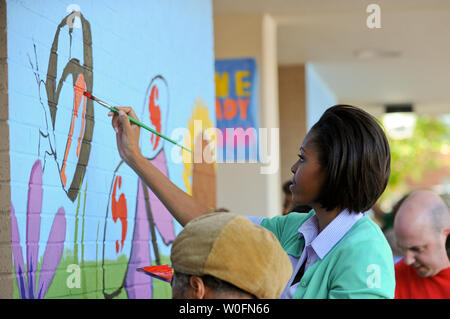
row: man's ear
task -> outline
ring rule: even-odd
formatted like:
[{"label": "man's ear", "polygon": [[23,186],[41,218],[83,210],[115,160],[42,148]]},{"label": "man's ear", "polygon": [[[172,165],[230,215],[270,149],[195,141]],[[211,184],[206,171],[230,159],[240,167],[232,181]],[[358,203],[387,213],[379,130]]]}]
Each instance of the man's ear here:
[{"label": "man's ear", "polygon": [[450,228],[450,227],[447,228],[444,228],[441,233],[444,238],[445,245],[448,250],[450,248],[449,245]]},{"label": "man's ear", "polygon": [[447,255],[450,261],[450,228],[444,230],[444,234],[446,238],[445,241],[445,247],[447,254]]},{"label": "man's ear", "polygon": [[205,297],[206,292],[206,288],[203,281],[201,277],[193,275],[190,278],[189,282],[190,286],[190,294],[189,298],[196,299],[204,299]]}]

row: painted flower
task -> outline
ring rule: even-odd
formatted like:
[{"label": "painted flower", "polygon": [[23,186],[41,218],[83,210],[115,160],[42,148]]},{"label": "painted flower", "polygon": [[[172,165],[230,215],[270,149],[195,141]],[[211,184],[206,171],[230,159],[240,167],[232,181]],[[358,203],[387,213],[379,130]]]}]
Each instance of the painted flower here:
[{"label": "painted flower", "polygon": [[65,212],[63,207],[59,208],[54,218],[43,256],[39,277],[37,282],[37,272],[39,257],[40,229],[43,193],[42,180],[42,165],[39,159],[34,164],[31,170],[29,182],[26,221],[26,266],[23,256],[18,225],[13,204],[11,202],[11,224],[12,254],[19,293],[21,299],[43,299],[55,274],[57,268],[60,262],[64,248],[64,244],[66,233],[66,225]]}]

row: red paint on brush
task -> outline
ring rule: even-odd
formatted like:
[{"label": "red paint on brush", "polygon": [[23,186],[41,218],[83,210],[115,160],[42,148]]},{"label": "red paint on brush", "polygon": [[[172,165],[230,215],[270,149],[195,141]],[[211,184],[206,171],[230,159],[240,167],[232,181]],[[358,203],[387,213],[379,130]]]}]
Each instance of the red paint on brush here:
[{"label": "red paint on brush", "polygon": [[95,100],[95,97],[90,93],[86,91],[84,91],[83,95],[93,100]]}]

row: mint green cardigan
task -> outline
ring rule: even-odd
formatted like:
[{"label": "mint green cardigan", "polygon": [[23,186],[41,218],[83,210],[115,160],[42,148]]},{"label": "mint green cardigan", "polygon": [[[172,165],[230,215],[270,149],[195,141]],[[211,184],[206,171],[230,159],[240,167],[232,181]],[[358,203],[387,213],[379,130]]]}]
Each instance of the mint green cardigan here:
[{"label": "mint green cardigan", "polygon": [[[318,260],[308,268],[301,279],[293,298],[298,299],[328,299],[337,299],[355,298],[359,299],[372,298],[394,298],[395,288],[395,280],[393,256],[391,249],[381,230],[369,217],[365,216],[356,222],[344,236],[323,258]],[[273,232],[280,242],[287,254],[299,258],[304,248],[304,239],[299,237],[298,228],[309,218],[315,214],[313,210],[307,214],[291,213],[285,216],[279,216],[272,218],[265,218],[260,225]]]}]

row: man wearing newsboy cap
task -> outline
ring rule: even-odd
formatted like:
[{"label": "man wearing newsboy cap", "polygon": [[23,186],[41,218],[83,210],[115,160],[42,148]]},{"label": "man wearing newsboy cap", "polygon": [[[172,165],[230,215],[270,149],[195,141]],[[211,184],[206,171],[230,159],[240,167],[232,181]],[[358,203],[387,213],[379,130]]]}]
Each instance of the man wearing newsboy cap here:
[{"label": "man wearing newsboy cap", "polygon": [[254,224],[244,217],[233,213],[212,213],[197,218],[188,223],[174,241],[171,251],[171,259],[174,272],[171,284],[173,298],[190,298],[197,299],[206,298],[219,299],[243,298],[273,299],[278,298],[292,275],[292,268],[290,260],[273,233],[262,227]]}]

